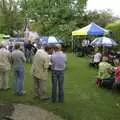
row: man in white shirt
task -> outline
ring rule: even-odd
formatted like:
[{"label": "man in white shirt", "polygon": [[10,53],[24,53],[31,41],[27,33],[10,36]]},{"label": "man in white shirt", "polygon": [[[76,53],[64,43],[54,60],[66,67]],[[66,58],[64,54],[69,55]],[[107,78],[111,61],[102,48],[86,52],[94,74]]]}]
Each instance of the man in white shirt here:
[{"label": "man in white shirt", "polygon": [[89,38],[87,38],[83,40],[82,43],[82,55],[83,57],[86,53],[87,56],[88,52],[88,47],[90,43],[91,42],[87,39]]},{"label": "man in white shirt", "polygon": [[95,67],[98,68],[98,64],[100,63],[102,56],[103,55],[99,52],[98,52],[94,55],[93,62]]}]

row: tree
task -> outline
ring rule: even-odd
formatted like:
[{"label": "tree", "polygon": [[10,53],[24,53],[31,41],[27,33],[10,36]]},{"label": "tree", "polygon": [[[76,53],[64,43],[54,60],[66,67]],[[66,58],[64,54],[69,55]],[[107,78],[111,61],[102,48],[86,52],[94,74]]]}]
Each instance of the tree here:
[{"label": "tree", "polygon": [[93,11],[90,11],[86,12],[86,13],[83,18],[83,21],[85,21],[89,24],[91,22],[96,22],[94,23],[101,25],[99,26],[105,27],[107,24],[112,22],[116,20],[117,18],[113,16],[112,12],[110,11],[112,10],[107,9],[109,10],[105,10],[95,11],[97,10]]},{"label": "tree", "polygon": [[1,17],[0,15],[0,20],[1,24],[0,28],[0,32],[8,34],[12,34],[13,30],[17,30],[22,28],[21,27],[23,23],[23,18],[21,13],[19,9],[19,2],[21,1],[17,0],[1,0],[0,3],[0,11],[2,15]]},{"label": "tree", "polygon": [[36,22],[32,24],[32,28],[35,30],[36,30],[42,35],[55,35],[60,38],[66,40],[70,40],[71,38],[71,32],[78,27],[79,27],[77,23],[79,21],[80,24],[82,22],[81,19],[84,13],[84,11],[86,4],[87,0],[22,0],[21,7],[23,11],[27,14],[27,18],[30,19],[34,19],[35,21]]},{"label": "tree", "polygon": [[110,23],[105,27],[110,30],[111,30],[113,39],[118,40],[116,41],[120,41],[120,32],[119,34],[120,28],[120,21],[116,21],[112,23]]}]

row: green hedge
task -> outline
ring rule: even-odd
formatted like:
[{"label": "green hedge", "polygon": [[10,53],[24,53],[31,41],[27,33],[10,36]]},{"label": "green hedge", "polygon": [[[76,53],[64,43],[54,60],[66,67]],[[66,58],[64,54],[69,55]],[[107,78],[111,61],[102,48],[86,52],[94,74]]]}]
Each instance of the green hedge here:
[{"label": "green hedge", "polygon": [[116,22],[108,24],[106,27],[108,29],[112,31],[112,35],[113,39],[117,40],[115,41],[120,41],[120,21],[116,21]]}]

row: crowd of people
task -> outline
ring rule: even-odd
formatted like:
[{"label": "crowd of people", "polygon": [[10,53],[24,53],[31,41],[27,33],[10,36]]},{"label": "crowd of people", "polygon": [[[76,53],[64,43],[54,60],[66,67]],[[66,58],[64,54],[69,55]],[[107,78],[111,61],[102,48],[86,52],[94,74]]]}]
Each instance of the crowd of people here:
[{"label": "crowd of people", "polygon": [[[9,78],[11,68],[13,71],[13,88],[12,86],[14,95],[20,96],[25,94],[27,92],[25,91],[24,90],[24,83],[25,67],[25,63],[31,63],[32,65],[31,70],[32,78],[34,82],[34,96],[35,100],[37,98],[41,100],[49,100],[47,99],[51,98],[46,95],[46,89],[45,91],[46,86],[45,85],[48,78],[48,69],[51,65],[51,69],[52,75],[51,74],[52,88],[52,93],[51,97],[53,102],[58,102],[63,103],[64,101],[64,71],[67,61],[66,55],[62,52],[62,46],[59,44],[54,45],[54,47],[50,47],[46,45],[43,46],[39,45],[36,47],[32,45],[30,41],[28,42],[29,43],[24,45],[24,49],[21,49],[21,48],[20,44],[15,44],[14,49],[13,48],[12,52],[8,51],[2,43],[0,46],[0,91],[6,91],[10,89],[9,82],[10,79]],[[33,59],[32,61],[32,57],[34,55]],[[50,56],[48,55],[51,54]]]},{"label": "crowd of people", "polygon": [[92,46],[90,45],[90,41],[87,37],[85,38],[80,38],[77,40],[73,41],[73,53],[77,54],[77,56],[81,57],[86,56],[90,58],[89,65],[89,66],[97,69],[98,70],[98,74],[96,82],[97,87],[101,87],[100,86],[107,88],[112,89],[112,88],[117,90],[120,89],[120,51],[114,51],[112,47],[113,46],[96,46]]},{"label": "crowd of people", "polygon": [[[31,69],[31,73],[34,84],[33,88],[34,88],[34,96],[35,100],[37,98],[41,100],[46,100],[50,99],[50,97],[46,95],[46,82],[48,78],[48,74],[49,68],[51,71],[51,79],[52,83],[51,94],[52,102],[58,102],[63,103],[64,101],[64,71],[66,67],[67,60],[66,56],[62,50],[62,46],[59,44],[57,44],[53,46],[44,45],[42,46],[38,44],[37,46],[33,45],[30,40],[26,43],[24,43],[24,48],[23,46],[22,48],[20,44],[15,44],[14,49],[12,49],[12,51],[7,50],[5,46],[2,44],[0,44],[0,91],[6,91],[10,89],[11,88],[13,88],[13,91],[14,95],[20,96],[25,94],[24,87],[25,64],[26,63],[32,64]],[[118,52],[113,51],[113,50],[109,52],[102,52],[98,49],[95,54],[91,56],[90,66],[94,67],[98,69],[98,74],[96,82],[97,87],[103,87],[116,90],[120,89],[120,53]],[[13,87],[9,87],[9,78],[10,72],[11,68],[13,72]],[[83,41],[86,42],[82,45],[83,47],[83,53],[84,53],[88,54],[88,50],[86,44],[88,45],[88,41]]]},{"label": "crowd of people", "polygon": [[109,52],[100,52],[99,50],[93,55],[92,60],[94,61],[90,62],[90,66],[94,67],[98,69],[98,74],[96,83],[97,87],[100,87],[101,86],[109,89],[120,90],[120,53],[118,52],[113,51],[113,50]]},{"label": "crowd of people", "polygon": [[91,42],[88,38],[88,37],[84,38],[80,38],[75,40],[73,40],[72,51],[74,54],[80,57],[88,56],[91,52],[92,45],[91,47],[90,44]]},{"label": "crowd of people", "polygon": [[102,50],[97,50],[95,53],[94,55],[94,53],[90,55],[90,66],[92,66],[98,68],[98,65],[102,59],[103,55],[104,56],[108,57],[109,63],[112,63],[110,64],[115,65],[116,58],[117,59],[119,59],[120,61],[120,52],[118,51],[119,52],[112,51],[114,50],[108,51],[103,51],[102,53]]}]

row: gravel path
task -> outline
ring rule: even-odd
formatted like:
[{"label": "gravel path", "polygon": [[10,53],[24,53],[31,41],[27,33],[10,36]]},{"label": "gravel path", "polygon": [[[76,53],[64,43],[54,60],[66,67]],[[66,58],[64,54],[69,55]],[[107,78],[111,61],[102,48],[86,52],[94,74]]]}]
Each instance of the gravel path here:
[{"label": "gravel path", "polygon": [[[37,107],[26,105],[21,104],[18,104],[14,105],[14,112],[12,111],[13,112],[11,117],[11,114],[7,114],[5,115],[10,116],[11,120],[63,120],[61,117],[57,116],[52,113]],[[8,119],[3,119],[6,120]]]}]

